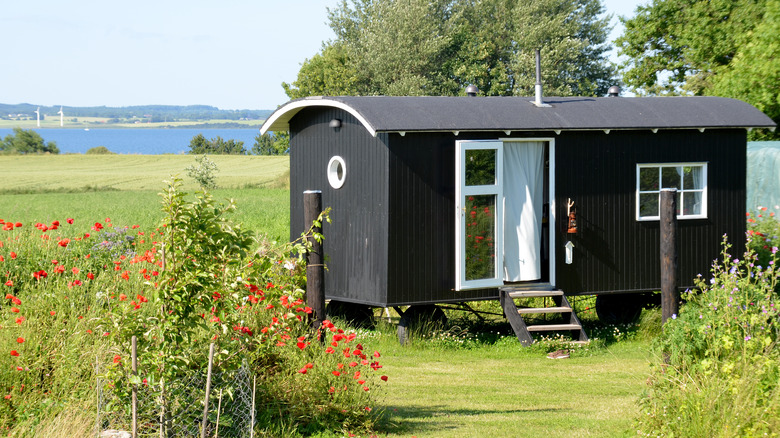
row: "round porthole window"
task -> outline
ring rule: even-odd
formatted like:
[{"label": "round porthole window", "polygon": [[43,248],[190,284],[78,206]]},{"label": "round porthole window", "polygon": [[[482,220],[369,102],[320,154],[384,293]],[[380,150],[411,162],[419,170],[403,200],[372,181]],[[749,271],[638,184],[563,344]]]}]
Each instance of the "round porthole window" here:
[{"label": "round porthole window", "polygon": [[333,156],[330,160],[327,166],[327,170],[328,180],[330,184],[333,188],[338,189],[342,187],[344,183],[346,175],[346,165],[343,158],[339,156]]}]

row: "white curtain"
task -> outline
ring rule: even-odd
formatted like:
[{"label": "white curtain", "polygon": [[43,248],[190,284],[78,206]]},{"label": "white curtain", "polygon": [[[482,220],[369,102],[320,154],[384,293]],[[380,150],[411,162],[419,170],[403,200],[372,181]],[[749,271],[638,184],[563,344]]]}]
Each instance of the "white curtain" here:
[{"label": "white curtain", "polygon": [[540,257],[544,178],[543,180],[545,142],[504,142],[504,281],[527,281],[541,279],[541,262]]}]

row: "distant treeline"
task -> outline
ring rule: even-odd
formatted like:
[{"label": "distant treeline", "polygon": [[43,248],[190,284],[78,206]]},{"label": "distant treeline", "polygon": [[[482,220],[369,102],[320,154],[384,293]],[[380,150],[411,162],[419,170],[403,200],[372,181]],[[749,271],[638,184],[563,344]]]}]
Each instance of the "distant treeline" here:
[{"label": "distant treeline", "polygon": [[[228,120],[259,120],[267,118],[273,110],[223,110],[209,105],[190,105],[186,106],[166,105],[143,105],[141,106],[113,107],[100,106],[96,107],[76,107],[62,106],[65,118],[80,117],[98,117],[112,119],[153,119],[150,121],[197,120],[223,119]],[[18,115],[25,115],[36,118],[35,111],[40,107],[41,117],[59,117],[60,106],[41,106],[30,104],[0,104],[0,119],[14,118]]]}]

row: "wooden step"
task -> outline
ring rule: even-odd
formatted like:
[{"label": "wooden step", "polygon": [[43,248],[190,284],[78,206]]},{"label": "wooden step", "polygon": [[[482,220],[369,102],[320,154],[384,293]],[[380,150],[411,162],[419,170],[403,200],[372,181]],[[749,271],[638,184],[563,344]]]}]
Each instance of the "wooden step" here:
[{"label": "wooden step", "polygon": [[577,330],[581,330],[581,326],[577,324],[553,324],[549,325],[528,325],[527,330],[531,332],[546,331],[558,331]]},{"label": "wooden step", "polygon": [[543,297],[562,296],[564,291],[558,290],[524,290],[522,291],[516,291],[508,292],[507,294],[511,299],[522,298]]},{"label": "wooden step", "polygon": [[555,313],[565,313],[572,312],[572,308],[568,307],[545,307],[541,308],[518,308],[518,314],[534,314]]}]

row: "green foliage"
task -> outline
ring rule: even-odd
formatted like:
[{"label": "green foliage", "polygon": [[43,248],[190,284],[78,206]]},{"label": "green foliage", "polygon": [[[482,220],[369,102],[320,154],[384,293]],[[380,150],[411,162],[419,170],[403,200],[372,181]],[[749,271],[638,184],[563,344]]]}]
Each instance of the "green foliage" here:
[{"label": "green foliage", "polygon": [[728,254],[729,247],[724,240],[722,261],[714,263],[710,280],[700,277],[696,282],[698,292],[688,291],[683,297],[685,302],[678,315],[667,322],[655,346],[658,357],[647,389],[639,402],[642,410],[639,420],[640,433],[649,436],[756,436],[775,433],[780,427],[780,350],[778,344],[780,304],[775,293],[780,275],[776,267],[777,247],[771,249],[772,256],[767,265],[761,267],[754,252],[748,251],[742,260],[734,259]]},{"label": "green foliage", "polygon": [[0,143],[0,153],[5,154],[60,154],[55,142],[45,143],[42,137],[36,132],[32,130],[24,130],[20,128],[13,128],[14,133],[6,136]]},{"label": "green foliage", "polygon": [[[713,85],[707,94],[736,98],[750,103],[773,119],[776,123],[780,123],[780,0],[767,0],[765,13],[762,20],[757,24],[745,43],[741,44],[727,69],[713,79]],[[780,133],[763,130],[749,133],[752,140],[775,140],[780,138]]]},{"label": "green foliage", "polygon": [[192,178],[198,183],[201,188],[212,189],[216,188],[215,175],[218,171],[218,166],[205,155],[201,155],[203,156],[196,158],[196,164],[188,166],[185,170],[188,176]]},{"label": "green foliage", "polygon": [[252,148],[252,153],[256,155],[282,155],[286,154],[289,148],[289,133],[285,132],[275,133],[277,134],[269,133],[256,135],[254,144]]},{"label": "green foliage", "polygon": [[[114,227],[110,218],[85,225],[74,220],[29,224],[0,220],[0,287],[6,295],[0,306],[0,347],[11,366],[0,368],[0,386],[8,397],[0,399],[0,428],[18,436],[45,436],[37,425],[58,412],[71,412],[74,404],[94,400],[96,358],[106,391],[113,394],[101,409],[104,420],[110,418],[117,426],[127,427],[131,384],[138,384],[144,397],[142,428],[155,424],[154,410],[163,406],[172,416],[185,415],[183,408],[202,399],[202,388],[185,388],[185,377],[205,371],[209,342],[216,343],[215,365],[229,385],[231,372],[240,366],[258,378],[258,432],[276,436],[294,434],[310,435],[322,431],[361,431],[371,427],[376,418],[370,407],[379,382],[379,354],[366,349],[355,334],[325,323],[328,344],[322,345],[308,328],[307,316],[311,311],[303,301],[305,240],[282,245],[258,240],[230,219],[234,203],[219,204],[206,191],[194,197],[180,191],[180,182],[174,180],[162,195],[165,217],[157,229],[143,230],[138,226]],[[130,338],[138,336],[139,376],[130,375]],[[230,426],[225,418],[220,430],[228,431]]]},{"label": "green foliage", "polygon": [[773,255],[773,248],[780,246],[780,224],[776,212],[767,207],[759,206],[756,212],[751,213],[747,213],[747,246],[756,256],[758,264],[762,266],[767,266]]},{"label": "green foliage", "polygon": [[201,134],[197,134],[191,141],[189,146],[190,148],[189,154],[215,154],[238,155],[246,155],[247,152],[243,145],[243,141],[238,141],[231,139],[225,140],[218,136],[215,138],[207,139]]},{"label": "green foliage", "polygon": [[534,95],[534,49],[540,48],[543,54],[544,82],[549,94],[566,95],[603,95],[613,81],[614,69],[606,60],[608,23],[610,17],[598,18],[604,9],[598,0],[546,0],[539,2],[513,2],[505,0],[402,0],[342,0],[328,15],[337,40],[325,43],[321,52],[305,62],[295,82],[282,85],[290,98],[298,98],[310,95],[460,95],[468,84],[476,84],[484,95]]},{"label": "green foliage", "polygon": [[103,155],[114,154],[107,147],[103,146],[97,146],[99,147],[94,147],[87,150],[86,153],[88,155]]}]

